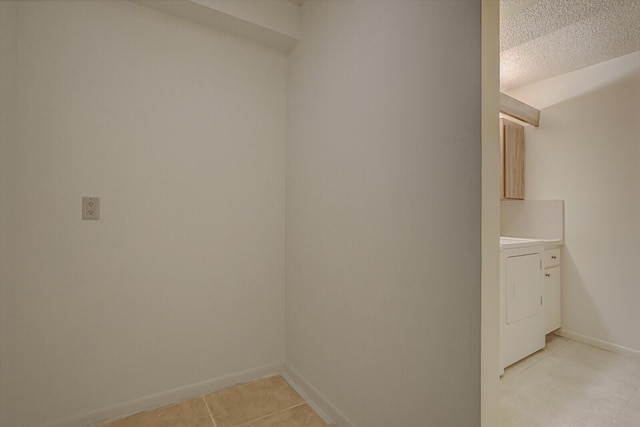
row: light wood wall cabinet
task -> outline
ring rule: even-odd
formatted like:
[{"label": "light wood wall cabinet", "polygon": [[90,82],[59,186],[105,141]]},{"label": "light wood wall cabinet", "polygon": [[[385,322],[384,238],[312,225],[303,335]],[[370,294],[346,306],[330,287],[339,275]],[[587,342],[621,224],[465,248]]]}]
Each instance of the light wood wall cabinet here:
[{"label": "light wood wall cabinet", "polygon": [[524,199],[524,156],[525,152],[524,141],[524,127],[518,124],[505,119],[500,119],[501,137],[501,159],[502,163],[501,174],[501,199]]}]

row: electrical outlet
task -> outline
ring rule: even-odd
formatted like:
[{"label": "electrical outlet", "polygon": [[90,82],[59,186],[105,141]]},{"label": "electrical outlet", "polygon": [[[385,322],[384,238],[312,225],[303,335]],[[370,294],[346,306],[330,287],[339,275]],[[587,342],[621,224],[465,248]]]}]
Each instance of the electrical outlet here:
[{"label": "electrical outlet", "polygon": [[82,197],[82,220],[99,220],[100,206],[100,199],[97,197]]}]

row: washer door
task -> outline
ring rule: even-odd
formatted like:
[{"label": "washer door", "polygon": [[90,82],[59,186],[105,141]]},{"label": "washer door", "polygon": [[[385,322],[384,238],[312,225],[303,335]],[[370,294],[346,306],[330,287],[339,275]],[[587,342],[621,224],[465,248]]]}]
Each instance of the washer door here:
[{"label": "washer door", "polygon": [[506,323],[511,324],[515,323],[538,314],[542,311],[542,288],[541,259],[538,253],[509,257],[506,260],[506,290]]}]

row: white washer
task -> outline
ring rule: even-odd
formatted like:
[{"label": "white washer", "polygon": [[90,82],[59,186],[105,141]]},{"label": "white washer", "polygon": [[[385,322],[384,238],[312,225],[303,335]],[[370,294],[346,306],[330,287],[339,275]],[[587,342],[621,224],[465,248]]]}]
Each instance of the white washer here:
[{"label": "white washer", "polygon": [[501,357],[501,374],[505,368],[544,347],[545,343],[544,325],[543,292],[543,266],[544,242],[540,240],[501,237],[500,242],[501,251],[500,256],[500,327]]}]

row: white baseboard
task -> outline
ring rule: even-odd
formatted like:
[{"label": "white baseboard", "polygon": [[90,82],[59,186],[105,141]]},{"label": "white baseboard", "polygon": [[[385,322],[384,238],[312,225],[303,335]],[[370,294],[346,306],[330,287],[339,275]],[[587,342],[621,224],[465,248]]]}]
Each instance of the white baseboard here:
[{"label": "white baseboard", "polygon": [[557,334],[557,335],[593,346],[601,349],[628,356],[640,359],[640,351],[630,348],[588,336],[562,328],[554,332]]},{"label": "white baseboard", "polygon": [[285,363],[283,376],[288,383],[298,392],[329,425],[337,427],[358,427],[352,421],[337,408],[315,387],[288,364]]},{"label": "white baseboard", "polygon": [[101,409],[79,415],[49,424],[45,427],[84,427],[98,425],[113,420],[119,419],[136,413],[150,410],[170,404],[199,397],[203,395],[242,383],[273,375],[283,374],[283,363],[276,363],[231,374],[162,392],[125,402]]}]

